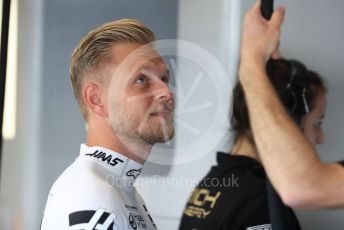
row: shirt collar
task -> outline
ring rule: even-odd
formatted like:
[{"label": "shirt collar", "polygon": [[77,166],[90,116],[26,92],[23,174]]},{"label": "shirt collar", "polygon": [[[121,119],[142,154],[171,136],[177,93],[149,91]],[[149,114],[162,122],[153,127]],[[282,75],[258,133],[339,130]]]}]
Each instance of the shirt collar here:
[{"label": "shirt collar", "polygon": [[121,154],[116,152],[109,149],[98,146],[94,146],[90,147],[85,144],[81,144],[80,151],[80,157],[86,159],[90,160],[100,165],[113,173],[116,177],[116,183],[120,183],[122,185],[124,183],[131,186],[142,171],[143,165]]},{"label": "shirt collar", "polygon": [[264,169],[262,164],[256,160],[250,157],[242,155],[231,155],[230,153],[218,152],[217,153],[217,159],[218,167],[229,169],[228,168],[234,169],[232,168],[246,168],[252,170],[258,174],[262,176],[266,177]]}]

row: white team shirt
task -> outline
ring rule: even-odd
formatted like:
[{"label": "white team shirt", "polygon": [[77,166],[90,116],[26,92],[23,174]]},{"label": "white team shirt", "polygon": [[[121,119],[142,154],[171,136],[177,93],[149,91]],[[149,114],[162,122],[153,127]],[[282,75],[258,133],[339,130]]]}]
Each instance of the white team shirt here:
[{"label": "white team shirt", "polygon": [[129,229],[140,230],[147,229],[145,230],[157,229],[142,199],[137,192],[133,184],[140,173],[142,169],[143,165],[111,150],[97,146],[91,147],[82,144],[80,150],[80,156],[63,173],[56,181],[52,187],[49,194],[41,226],[41,230],[61,230],[65,229],[72,230],[125,230]]}]

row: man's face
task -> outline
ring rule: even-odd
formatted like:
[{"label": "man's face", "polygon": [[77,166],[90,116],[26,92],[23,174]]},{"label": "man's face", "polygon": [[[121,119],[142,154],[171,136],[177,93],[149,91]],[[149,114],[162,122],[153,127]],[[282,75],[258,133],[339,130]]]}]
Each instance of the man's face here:
[{"label": "man's face", "polygon": [[173,113],[175,106],[173,95],[168,85],[170,78],[168,69],[160,56],[156,53],[152,47],[146,46],[142,47],[142,44],[130,43],[124,43],[113,46],[113,53],[114,59],[110,65],[111,77],[107,91],[107,103],[109,123],[111,125],[113,132],[119,136],[136,140],[140,139],[148,144],[162,143],[172,139],[174,134],[173,119]]}]

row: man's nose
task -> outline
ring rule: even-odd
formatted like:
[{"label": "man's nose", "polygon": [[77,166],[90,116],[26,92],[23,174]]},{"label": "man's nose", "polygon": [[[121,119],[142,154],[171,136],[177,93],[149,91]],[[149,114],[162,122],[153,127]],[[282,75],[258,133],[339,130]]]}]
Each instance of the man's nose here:
[{"label": "man's nose", "polygon": [[156,82],[156,86],[154,92],[155,90],[155,96],[154,96],[156,100],[163,100],[167,101],[174,98],[174,95],[170,88],[168,84],[161,81],[162,82]]}]

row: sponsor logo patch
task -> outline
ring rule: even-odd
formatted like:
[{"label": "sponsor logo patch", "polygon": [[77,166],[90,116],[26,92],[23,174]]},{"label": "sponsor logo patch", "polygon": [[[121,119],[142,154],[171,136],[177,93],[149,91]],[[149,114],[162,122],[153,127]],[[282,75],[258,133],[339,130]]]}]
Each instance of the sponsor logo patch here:
[{"label": "sponsor logo patch", "polygon": [[135,180],[137,178],[141,171],[141,169],[135,170],[137,169],[133,169],[129,170],[126,174],[128,177],[133,177]]},{"label": "sponsor logo patch", "polygon": [[147,229],[147,226],[144,219],[141,214],[139,210],[136,206],[132,205],[130,205],[126,204],[125,207],[127,210],[129,214],[128,218],[129,224],[130,225],[133,230],[134,228],[134,230],[138,228],[143,229]]},{"label": "sponsor logo patch", "polygon": [[132,229],[136,230],[137,229],[137,225],[134,217],[131,212],[129,215],[129,223],[132,228]]},{"label": "sponsor logo patch", "polygon": [[105,212],[105,209],[100,209],[96,210],[85,210],[74,212],[70,214],[69,215],[69,226],[68,230],[78,230],[82,229],[93,230],[112,230],[113,228],[116,215],[112,213]]},{"label": "sponsor logo patch", "polygon": [[194,218],[204,219],[210,214],[216,203],[218,199],[221,195],[221,192],[217,192],[213,194],[212,194],[210,190],[206,189],[204,189],[196,188],[193,192],[193,193],[188,202],[188,204],[184,212],[184,214],[190,217],[196,217]]}]

